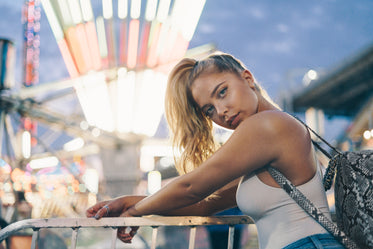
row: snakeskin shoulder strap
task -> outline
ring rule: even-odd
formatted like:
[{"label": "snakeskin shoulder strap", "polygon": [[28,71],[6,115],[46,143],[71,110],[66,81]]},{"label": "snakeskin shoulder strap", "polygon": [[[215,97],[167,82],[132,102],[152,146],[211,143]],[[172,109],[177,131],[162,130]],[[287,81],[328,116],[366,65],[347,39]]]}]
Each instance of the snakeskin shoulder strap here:
[{"label": "snakeskin shoulder strap", "polygon": [[284,176],[281,172],[276,169],[272,167],[268,167],[268,171],[275,180],[296,203],[301,207],[312,217],[330,233],[341,243],[347,248],[356,249],[358,248],[355,243],[348,238],[345,233],[344,233],[327,217],[316,207],[315,207],[313,203]]},{"label": "snakeskin shoulder strap", "polygon": [[323,180],[323,183],[325,191],[329,190],[331,188],[336,172],[336,164],[337,158],[341,156],[344,157],[346,156],[340,151],[329,143],[303,121],[295,115],[291,114],[290,115],[292,116],[300,122],[321,141],[325,144],[333,151],[334,151],[335,156],[333,156],[329,153],[321,146],[316,141],[312,140],[312,144],[320,151],[326,156],[330,159],[329,165],[328,166],[325,172]]}]

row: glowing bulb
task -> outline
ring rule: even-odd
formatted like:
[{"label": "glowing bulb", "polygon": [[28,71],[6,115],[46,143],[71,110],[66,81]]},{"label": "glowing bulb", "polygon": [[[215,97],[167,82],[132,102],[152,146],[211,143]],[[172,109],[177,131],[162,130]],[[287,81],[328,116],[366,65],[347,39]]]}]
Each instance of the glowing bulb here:
[{"label": "glowing bulb", "polygon": [[372,131],[367,130],[363,133],[363,137],[367,140],[371,138],[372,137],[371,132]]},{"label": "glowing bulb", "polygon": [[65,143],[63,147],[65,151],[75,151],[81,149],[84,145],[84,140],[81,138],[76,138],[72,140],[66,143]]},{"label": "glowing bulb", "polygon": [[54,167],[58,165],[59,161],[57,157],[51,156],[52,157],[47,157],[43,158],[35,159],[31,161],[30,162],[30,167],[33,169],[38,169],[50,167]]},{"label": "glowing bulb", "polygon": [[307,75],[310,80],[314,80],[318,78],[318,75],[316,71],[314,70],[309,70],[307,73]]},{"label": "glowing bulb", "polygon": [[25,159],[30,158],[31,154],[31,135],[29,131],[24,131],[22,135],[22,154]]}]

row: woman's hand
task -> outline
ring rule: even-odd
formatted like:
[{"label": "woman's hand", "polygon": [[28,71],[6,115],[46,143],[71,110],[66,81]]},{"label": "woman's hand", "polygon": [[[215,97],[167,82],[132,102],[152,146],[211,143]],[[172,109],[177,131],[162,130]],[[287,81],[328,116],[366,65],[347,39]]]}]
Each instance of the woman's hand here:
[{"label": "woman's hand", "polygon": [[[87,209],[86,214],[87,218],[94,217],[95,219],[99,219],[103,217],[131,217],[126,210],[127,210],[126,205],[124,201],[125,197],[121,197],[113,200],[103,201],[98,203],[91,207]],[[127,233],[128,227],[119,227],[117,232],[117,236],[122,242],[127,243],[131,243],[132,239],[135,235],[139,227],[130,227]]]},{"label": "woman's hand", "polygon": [[86,214],[88,218],[94,217],[95,219],[99,219],[103,217],[120,217],[122,213],[126,211],[127,207],[125,203],[124,204],[120,197],[112,200],[104,201],[97,203],[93,206],[87,209]]},{"label": "woman's hand", "polygon": [[103,208],[106,204],[110,202],[110,200],[106,200],[108,201],[104,201],[96,203],[95,205],[91,207],[86,210],[86,217],[90,218],[94,217],[94,218],[98,219],[104,216],[104,215],[106,213],[106,216],[109,216],[109,210],[105,208],[108,212],[105,212],[103,215],[102,212],[103,212]]},{"label": "woman's hand", "polygon": [[[133,217],[128,214],[127,210],[141,200],[147,196],[124,196],[112,200],[102,201],[97,203],[93,206],[87,209],[86,214],[87,217],[94,217],[95,219],[99,219],[103,217]],[[131,243],[132,239],[135,235],[139,227],[130,227],[127,233],[128,227],[120,227],[117,232],[117,236],[122,242],[127,243]]]},{"label": "woman's hand", "polygon": [[138,202],[146,197],[147,196],[123,196],[115,199],[104,201],[99,202],[94,205],[86,210],[86,215],[88,218],[93,217],[97,219],[99,219],[103,217],[125,217],[124,214],[127,209],[134,205]]},{"label": "woman's hand", "polygon": [[117,238],[123,242],[126,243],[130,243],[132,242],[132,238],[136,235],[136,233],[139,228],[140,227],[130,227],[130,232],[126,232],[127,228],[128,227],[119,227],[117,233]]},{"label": "woman's hand", "polygon": [[[126,243],[130,243],[132,242],[132,238],[136,235],[137,231],[140,228],[137,226],[133,226],[129,228],[127,227],[119,227],[117,233],[117,238],[123,242]],[[125,217],[133,217],[127,213],[129,212],[126,212],[122,215]],[[129,229],[129,232],[126,231]]]}]

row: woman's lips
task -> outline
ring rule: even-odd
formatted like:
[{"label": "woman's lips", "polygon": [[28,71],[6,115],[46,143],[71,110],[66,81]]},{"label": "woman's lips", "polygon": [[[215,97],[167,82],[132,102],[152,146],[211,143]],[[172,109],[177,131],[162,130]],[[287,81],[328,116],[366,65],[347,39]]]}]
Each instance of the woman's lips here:
[{"label": "woman's lips", "polygon": [[239,113],[237,114],[236,115],[231,117],[229,120],[229,125],[232,127],[236,126],[239,122],[240,121],[239,117]]}]

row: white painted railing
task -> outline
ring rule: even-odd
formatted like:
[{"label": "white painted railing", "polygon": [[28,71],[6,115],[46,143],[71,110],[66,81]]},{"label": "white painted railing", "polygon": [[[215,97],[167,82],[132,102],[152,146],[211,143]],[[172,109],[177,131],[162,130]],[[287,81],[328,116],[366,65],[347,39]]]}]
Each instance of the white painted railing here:
[{"label": "white painted railing", "polygon": [[157,232],[159,227],[174,226],[190,227],[189,240],[189,249],[194,249],[196,233],[196,228],[199,226],[214,225],[229,225],[228,240],[227,249],[233,249],[234,231],[234,226],[240,224],[252,224],[253,222],[249,216],[212,216],[208,217],[194,216],[181,216],[175,217],[153,216],[146,216],[144,217],[108,218],[103,218],[99,220],[95,220],[94,218],[62,218],[40,219],[31,219],[19,221],[11,224],[0,231],[0,242],[22,230],[31,228],[33,232],[31,245],[31,249],[37,248],[37,239],[39,234],[39,230],[43,228],[71,228],[72,230],[70,248],[75,249],[78,238],[78,230],[86,228],[112,228],[111,244],[110,248],[115,249],[117,237],[117,229],[120,227],[136,226],[143,227],[151,227],[152,229],[151,249],[156,249]]}]

